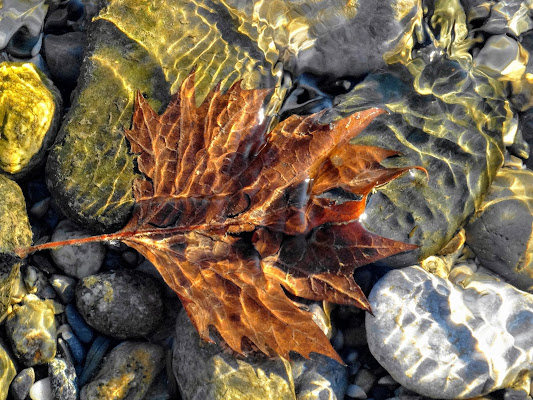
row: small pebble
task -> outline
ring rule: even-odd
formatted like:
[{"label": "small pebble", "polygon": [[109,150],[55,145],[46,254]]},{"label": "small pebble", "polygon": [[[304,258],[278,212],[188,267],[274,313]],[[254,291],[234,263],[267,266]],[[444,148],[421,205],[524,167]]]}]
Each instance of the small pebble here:
[{"label": "small pebble", "polygon": [[[51,255],[56,265],[69,275],[81,279],[95,273],[101,268],[105,254],[105,246],[97,242],[95,243],[90,243],[78,246],[66,246],[56,249],[50,251]],[[91,233],[80,228],[68,220],[63,220],[58,225],[52,236],[51,241],[59,241],[82,238],[91,236]]]},{"label": "small pebble", "polygon": [[344,345],[344,337],[343,332],[339,329],[334,337],[333,336],[332,342],[332,346],[337,350],[342,349]]},{"label": "small pebble", "polygon": [[55,274],[51,276],[49,281],[52,286],[63,303],[63,304],[67,304],[71,303],[74,299],[75,291],[76,280],[74,278],[64,275]]},{"label": "small pebble", "polygon": [[367,395],[365,391],[360,387],[358,385],[352,384],[348,386],[346,394],[349,397],[357,399],[367,399]]},{"label": "small pebble", "polygon": [[29,394],[31,388],[35,382],[35,373],[34,368],[30,367],[22,370],[17,375],[11,383],[10,388],[10,393],[14,400],[25,400]]},{"label": "small pebble", "polygon": [[107,351],[111,345],[111,340],[104,336],[97,336],[93,342],[87,353],[84,366],[79,378],[79,385],[82,386],[90,380],[96,371]]},{"label": "small pebble", "polygon": [[70,326],[64,323],[58,330],[58,335],[60,335],[63,340],[67,343],[73,358],[78,364],[83,362],[86,356],[86,351],[83,345],[77,337],[73,333]]},{"label": "small pebble", "polygon": [[78,391],[76,379],[76,373],[73,365],[66,360],[58,357],[55,357],[48,365],[48,372],[50,380],[51,389],[54,400],[76,400],[78,395]]},{"label": "small pebble", "polygon": [[29,395],[32,400],[54,400],[51,388],[50,378],[48,377],[38,381],[31,387]]},{"label": "small pebble", "polygon": [[376,378],[374,374],[369,370],[365,368],[361,368],[363,369],[360,369],[355,378],[354,383],[365,391],[365,393],[368,393],[375,383],[376,382]]},{"label": "small pebble", "polygon": [[73,331],[81,342],[85,343],[89,343],[93,340],[94,336],[94,330],[88,325],[80,314],[77,310],[74,304],[68,304],[65,308],[65,313],[69,324]]},{"label": "small pebble", "polygon": [[31,208],[29,212],[33,217],[38,218],[43,218],[47,212],[49,208],[50,204],[50,197],[41,200],[34,204]]},{"label": "small pebble", "polygon": [[379,385],[395,385],[399,384],[389,375],[386,375],[379,379],[377,383]]}]

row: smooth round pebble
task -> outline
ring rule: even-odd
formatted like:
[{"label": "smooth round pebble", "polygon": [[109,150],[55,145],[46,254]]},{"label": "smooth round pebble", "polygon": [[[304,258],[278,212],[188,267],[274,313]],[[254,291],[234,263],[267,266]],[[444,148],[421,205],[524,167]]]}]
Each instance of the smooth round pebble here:
[{"label": "smooth round pebble", "polygon": [[119,400],[123,399],[132,400],[139,400],[143,399],[155,377],[163,368],[165,364],[163,361],[165,354],[162,346],[143,342],[123,342],[117,346],[109,353],[96,377],[81,389],[81,400],[97,400],[108,399]]},{"label": "smooth round pebble", "polygon": [[[58,267],[62,269],[68,275],[81,279],[97,272],[101,268],[105,254],[105,246],[101,243],[95,242],[77,246],[66,246],[56,249],[50,251],[52,258]],[[51,241],[60,241],[83,238],[92,236],[91,233],[80,228],[69,220],[63,220],[58,225],[51,238]]]},{"label": "smooth round pebble", "polygon": [[50,378],[47,377],[38,381],[31,387],[29,395],[32,400],[54,400],[51,388]]},{"label": "smooth round pebble", "polygon": [[367,395],[365,391],[359,386],[354,384],[352,384],[348,386],[346,394],[348,397],[358,399],[367,399]]},{"label": "smooth round pebble", "polygon": [[76,281],[74,278],[64,275],[55,274],[50,277],[49,282],[56,292],[63,304],[67,304],[71,303],[74,299]]},{"label": "smooth round pebble", "polygon": [[136,338],[146,336],[158,326],[161,320],[163,311],[162,289],[159,283],[152,277],[139,271],[119,270],[120,271],[102,273],[86,277],[79,282],[76,289],[76,305],[79,312],[90,326],[102,333],[119,339]]}]

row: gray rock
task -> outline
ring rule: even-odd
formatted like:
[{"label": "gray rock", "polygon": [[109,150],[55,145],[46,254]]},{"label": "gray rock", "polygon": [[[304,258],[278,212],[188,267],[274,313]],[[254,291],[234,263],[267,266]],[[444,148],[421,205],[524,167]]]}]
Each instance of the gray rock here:
[{"label": "gray rock", "polygon": [[149,275],[137,271],[119,270],[121,271],[102,273],[89,276],[80,281],[76,289],[76,305],[78,310],[90,326],[102,333],[121,339],[142,337],[147,335],[157,327],[161,320],[163,310],[162,289],[158,282]]},{"label": "gray rock", "polygon": [[34,295],[27,295],[21,304],[13,306],[13,312],[9,314],[6,323],[6,333],[16,357],[26,366],[31,366],[48,362],[53,359],[56,353],[56,339],[55,308],[51,300],[41,300]]},{"label": "gray rock", "polygon": [[533,172],[529,170],[517,170],[503,167],[499,172],[484,201],[472,220],[465,228],[468,246],[472,249],[480,262],[483,266],[493,271],[510,283],[523,290],[533,292],[533,254],[531,250],[533,246],[533,193],[531,189],[533,185]]},{"label": "gray rock", "polygon": [[44,51],[47,64],[53,79],[62,85],[71,88],[75,87],[80,73],[80,69],[83,58],[86,45],[86,34],[83,32],[69,32],[61,35],[55,35],[49,34],[44,37]]},{"label": "gray rock", "polygon": [[58,295],[64,305],[70,303],[74,300],[76,280],[74,278],[63,275],[55,274],[50,277],[50,283]]},{"label": "gray rock", "polygon": [[142,400],[154,379],[164,366],[164,349],[158,345],[141,342],[122,342],[109,353],[98,374],[93,380],[82,388],[80,399],[85,400],[113,399]]},{"label": "gray rock", "polygon": [[505,78],[509,80],[518,80],[525,72],[528,59],[527,53],[517,41],[506,35],[496,35],[490,37],[484,44],[483,48],[479,52],[474,60],[474,65],[482,71],[495,78]]},{"label": "gray rock", "polygon": [[48,363],[48,375],[50,379],[50,385],[54,400],[76,400],[78,396],[78,391],[76,379],[76,372],[73,365],[63,358],[56,357]]},{"label": "gray rock", "polygon": [[[66,246],[51,250],[50,253],[56,265],[69,275],[80,279],[96,273],[101,268],[105,255],[105,246],[99,242],[95,242],[77,246]],[[91,233],[77,226],[69,220],[63,220],[57,226],[51,238],[51,241],[58,241],[82,238],[91,236]]]},{"label": "gray rock", "polygon": [[224,345],[202,342],[183,309],[176,322],[176,338],[173,349],[173,372],[184,400],[203,399],[237,400],[245,398],[251,400],[306,399],[343,399],[348,382],[345,367],[324,356],[313,354],[310,360],[297,356],[290,362],[280,359],[267,358],[261,354],[250,353],[246,358],[235,356],[224,349]]},{"label": "gray rock", "polygon": [[533,350],[531,346],[533,339],[533,296],[506,283],[478,275],[464,282],[464,287],[455,285],[449,281],[432,275],[416,266],[390,272],[375,285],[368,298],[375,315],[366,314],[366,324],[369,348],[376,359],[390,374],[401,385],[424,396],[443,399],[468,398],[483,395],[498,389],[529,383],[528,378],[533,359]]},{"label": "gray rock", "polygon": [[10,395],[12,396],[14,400],[25,400],[29,394],[31,386],[35,383],[35,373],[34,368],[30,367],[24,369],[18,373],[11,383],[9,390]]},{"label": "gray rock", "polygon": [[[44,19],[48,9],[48,3],[43,0],[32,1],[6,0],[0,4],[0,49],[5,48],[13,36],[20,28],[25,27],[28,32],[31,36],[38,36],[42,28]],[[39,42],[39,47],[35,48],[35,54],[39,52],[40,46]]]}]

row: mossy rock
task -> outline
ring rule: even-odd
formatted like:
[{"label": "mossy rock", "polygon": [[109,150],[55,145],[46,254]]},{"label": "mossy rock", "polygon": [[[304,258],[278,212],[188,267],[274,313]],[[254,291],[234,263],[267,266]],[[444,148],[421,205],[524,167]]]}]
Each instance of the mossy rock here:
[{"label": "mossy rock", "polygon": [[50,80],[34,65],[30,63],[14,62],[1,62],[0,67],[0,90],[3,94],[0,98],[0,171],[16,179],[21,178],[44,161],[45,153],[54,141],[59,125],[61,110],[61,96],[58,90]]},{"label": "mossy rock", "polygon": [[4,346],[3,342],[0,341],[0,400],[6,400],[8,395],[9,388],[12,381],[15,377],[17,373],[12,359]]},{"label": "mossy rock", "polygon": [[274,87],[280,76],[274,77],[263,55],[250,38],[237,33],[232,20],[215,13],[206,6],[183,0],[174,2],[125,0],[111,2],[91,26],[89,32],[89,45],[73,103],[49,156],[47,167],[47,182],[54,201],[70,219],[96,230],[112,231],[124,225],[133,206],[132,183],[134,176],[133,156],[129,152],[123,129],[130,129],[135,94],[138,90],[145,95],[154,109],[162,111],[166,106],[172,93],[178,89],[181,82],[196,65],[197,97],[198,102],[220,80],[224,89],[240,78],[244,87]]},{"label": "mossy rock", "polygon": [[10,303],[14,282],[19,272],[20,264],[20,260],[12,254],[13,250],[18,247],[30,246],[32,243],[32,232],[29,223],[24,198],[20,187],[13,181],[4,176],[0,175],[0,193],[2,197],[0,204],[0,321],[4,318]]}]

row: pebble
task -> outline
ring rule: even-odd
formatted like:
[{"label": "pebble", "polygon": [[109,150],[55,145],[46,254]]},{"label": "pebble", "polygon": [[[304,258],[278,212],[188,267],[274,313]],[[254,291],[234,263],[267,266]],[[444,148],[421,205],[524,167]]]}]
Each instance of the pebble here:
[{"label": "pebble", "polygon": [[67,344],[70,350],[70,352],[76,363],[79,364],[83,362],[86,356],[86,351],[83,345],[77,337],[73,333],[69,325],[64,324],[57,330],[57,334],[61,336],[61,337]]},{"label": "pebble", "polygon": [[24,274],[24,283],[29,294],[35,294],[39,292],[42,292],[48,283],[47,279],[43,272],[37,268],[31,265],[27,265],[23,272]]},{"label": "pebble", "polygon": [[9,122],[1,126],[2,138],[0,145],[0,169],[15,179],[21,178],[43,163],[47,151],[54,141],[59,125],[61,105],[61,95],[51,80],[46,77],[40,70],[31,63],[3,62],[0,65],[0,88],[3,94],[0,100],[0,111],[4,116],[4,120]]},{"label": "pebble", "polygon": [[[97,272],[101,268],[105,255],[105,246],[101,243],[95,242],[77,246],[66,246],[56,249],[50,251],[52,258],[58,267],[62,269],[67,274],[76,278],[81,279]],[[82,238],[92,236],[90,232],[82,229],[69,220],[63,220],[58,225],[51,238],[51,241],[59,241]]]},{"label": "pebble", "polygon": [[48,362],[53,359],[56,353],[56,341],[55,308],[51,300],[41,300],[34,295],[29,294],[25,297],[21,305],[14,305],[12,314],[9,314],[5,324],[6,330],[6,334],[9,340],[13,351],[19,360],[26,366],[31,366]]},{"label": "pebble", "polygon": [[476,214],[465,228],[467,236],[467,243],[483,266],[493,271],[508,282],[523,290],[533,292],[533,254],[531,250],[533,246],[533,194],[531,190],[533,186],[533,171],[520,169],[502,168],[498,173],[484,201]]},{"label": "pebble", "polygon": [[24,369],[20,371],[11,383],[9,391],[14,400],[25,400],[29,393],[31,388],[35,382],[35,373],[34,368],[30,367]]},{"label": "pebble", "polygon": [[83,318],[79,313],[73,304],[68,304],[65,308],[65,313],[68,322],[79,340],[84,343],[89,343],[93,340],[94,336],[94,330],[87,324]]},{"label": "pebble", "polygon": [[87,353],[84,366],[79,378],[79,385],[82,386],[89,381],[95,373],[107,351],[111,345],[111,340],[104,336],[97,336],[91,345]]},{"label": "pebble", "polygon": [[51,390],[54,400],[76,400],[78,396],[78,391],[76,379],[76,373],[73,365],[66,360],[58,357],[57,357],[48,363],[48,372],[50,380]]},{"label": "pebble", "polygon": [[75,293],[75,286],[77,281],[74,278],[64,275],[53,274],[50,278],[50,284],[54,289],[61,300],[63,304],[67,304],[71,303],[74,299]]},{"label": "pebble", "polygon": [[108,399],[119,400],[123,399],[132,400],[139,400],[143,399],[151,384],[157,375],[164,367],[164,351],[162,347],[151,343],[126,341],[118,345],[109,353],[96,377],[82,388],[80,400],[95,400]]},{"label": "pebble", "polygon": [[355,384],[350,384],[347,389],[346,396],[351,397],[349,398],[363,399],[367,399],[367,395],[365,391],[359,386]]},{"label": "pebble", "polygon": [[55,400],[53,397],[51,386],[50,378],[49,377],[39,380],[31,387],[29,395],[32,400]]},{"label": "pebble", "polygon": [[79,282],[76,289],[76,304],[79,312],[90,326],[102,333],[120,339],[144,337],[154,330],[160,323],[163,311],[162,289],[159,283],[149,275],[137,271],[123,270],[112,272],[107,272],[89,276]]},{"label": "pebble", "polygon": [[[44,19],[48,9],[48,3],[44,0],[29,1],[11,0],[4,0],[0,5],[0,49],[5,48],[13,36],[23,27],[24,27],[30,36],[34,37],[40,34]],[[38,52],[40,48],[36,48],[34,51]]]},{"label": "pebble", "polygon": [[366,314],[366,325],[369,348],[376,359],[399,384],[421,395],[441,399],[459,399],[483,395],[498,389],[514,386],[522,381],[525,371],[531,372],[533,357],[533,296],[501,281],[483,277],[478,272],[478,279],[471,279],[464,287],[453,284],[449,281],[430,274],[416,266],[390,272],[375,285],[368,298],[375,315]]},{"label": "pebble", "polygon": [[366,392],[367,394],[374,385],[376,381],[376,376],[369,370],[365,368],[361,368],[363,369],[360,369],[356,376],[355,375],[354,383],[360,387]]},{"label": "pebble", "polygon": [[347,368],[341,364],[327,357],[320,354],[312,354],[309,360],[302,357],[296,357],[291,360],[291,371],[294,384],[294,389],[298,400],[333,399],[343,399],[348,385],[348,379]]},{"label": "pebble", "polygon": [[59,35],[55,35],[49,34],[44,37],[44,54],[51,74],[55,81],[60,82],[62,86],[71,88],[75,87],[80,73],[80,69],[84,54],[86,43],[86,34],[82,32],[70,32]]}]

